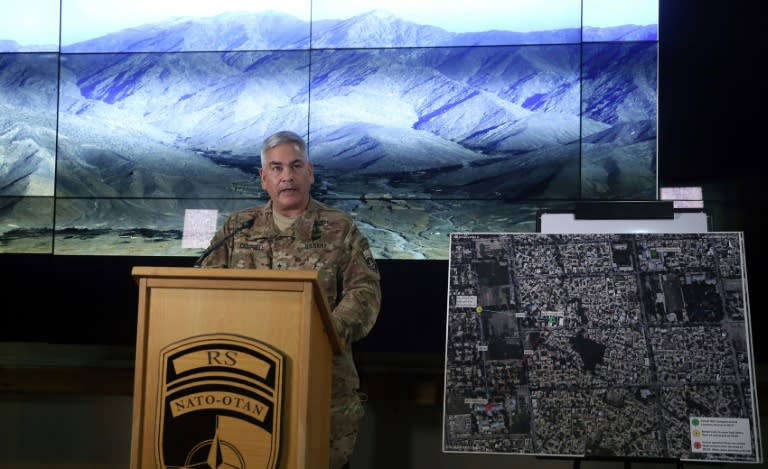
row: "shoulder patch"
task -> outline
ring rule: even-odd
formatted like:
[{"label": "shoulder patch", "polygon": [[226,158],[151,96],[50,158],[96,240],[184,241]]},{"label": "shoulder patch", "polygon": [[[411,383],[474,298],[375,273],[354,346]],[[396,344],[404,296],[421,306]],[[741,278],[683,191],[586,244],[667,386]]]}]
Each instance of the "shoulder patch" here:
[{"label": "shoulder patch", "polygon": [[363,251],[363,256],[366,264],[372,271],[377,272],[378,272],[378,267],[375,259],[371,252],[370,248],[366,248],[364,252]]}]

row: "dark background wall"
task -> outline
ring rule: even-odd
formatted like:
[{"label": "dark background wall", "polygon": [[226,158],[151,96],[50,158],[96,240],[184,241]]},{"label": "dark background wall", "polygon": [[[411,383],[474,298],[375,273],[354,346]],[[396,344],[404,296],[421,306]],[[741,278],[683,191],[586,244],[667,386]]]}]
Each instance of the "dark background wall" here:
[{"label": "dark background wall", "polygon": [[712,216],[714,230],[743,231],[745,236],[751,317],[756,361],[768,361],[768,345],[760,344],[760,336],[768,321],[763,315],[766,296],[762,290],[762,269],[765,264],[766,254],[762,213],[765,200],[766,180],[763,172],[765,154],[761,143],[766,135],[765,118],[766,109],[765,86],[762,71],[765,26],[757,10],[759,4],[746,0],[660,0],[660,17],[659,124],[658,128],[659,186],[677,186],[698,185],[703,187],[706,207]]},{"label": "dark background wall", "polygon": [[[753,333],[758,338],[764,321],[760,316],[764,302],[759,282],[766,249],[762,245],[761,211],[765,187],[763,177],[764,102],[762,77],[758,70],[763,59],[759,3],[746,0],[660,0],[660,40],[658,162],[660,186],[703,186],[706,208],[711,212],[714,230],[745,232]],[[191,266],[195,258],[178,257],[68,256],[0,254],[0,290],[3,294],[0,340],[58,343],[132,345],[135,341],[137,290],[130,273],[135,265]],[[380,319],[371,335],[357,345],[359,351],[443,354],[447,288],[447,261],[381,260],[380,264],[384,297]],[[758,361],[768,358],[758,342],[754,345]]]}]

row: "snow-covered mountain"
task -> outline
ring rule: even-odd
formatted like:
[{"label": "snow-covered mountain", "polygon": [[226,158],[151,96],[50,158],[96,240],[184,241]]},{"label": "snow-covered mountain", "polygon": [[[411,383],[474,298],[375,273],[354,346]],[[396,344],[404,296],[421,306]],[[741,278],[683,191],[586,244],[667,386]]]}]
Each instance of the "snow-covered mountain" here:
[{"label": "snow-covered mountain", "polygon": [[[493,30],[456,33],[437,26],[406,21],[384,10],[373,10],[348,18],[307,22],[285,13],[271,11],[255,13],[231,12],[205,18],[183,17],[121,30],[96,38],[62,46],[63,53],[139,52],[194,52],[207,51],[366,48],[436,47],[559,44],[579,44],[582,40],[582,30],[578,28],[523,32],[507,30]],[[657,41],[657,25],[622,25],[608,28],[584,27],[583,36],[590,42],[627,41]]]},{"label": "snow-covered mountain", "polygon": [[[0,66],[0,94],[10,110],[0,117],[0,137],[11,146],[19,134],[14,108],[49,119],[26,119],[26,134],[44,135],[58,129],[56,184],[58,196],[97,198],[205,198],[254,196],[241,189],[254,184],[260,140],[271,131],[286,128],[308,132],[310,151],[334,197],[357,197],[369,183],[377,186],[369,190],[406,196],[399,182],[408,179],[407,191],[427,197],[466,198],[554,198],[579,196],[580,141],[594,134],[603,136],[589,145],[599,145],[602,162],[622,147],[655,140],[656,43],[513,45],[490,47],[452,47],[460,36],[432,26],[419,26],[378,11],[337,22],[317,22],[312,31],[312,50],[307,24],[283,14],[269,14],[225,15],[202,19],[186,18],[119,32],[64,48],[59,68],[28,66],[28,77],[8,65]],[[50,169],[18,171],[24,155],[6,153],[2,162],[17,169],[0,173],[0,195],[27,188],[21,195],[35,195],[17,178],[52,177]],[[56,81],[38,79],[59,72],[61,77],[58,128],[50,118]],[[634,172],[614,180],[630,180],[634,174],[644,181],[653,181],[656,168],[647,164],[625,166]],[[370,47],[385,39],[391,44],[420,44],[405,48],[315,48],[316,44]],[[602,196],[627,195],[620,187],[596,184]],[[653,182],[632,190],[638,197],[656,192]],[[600,164],[612,165],[612,175],[622,171],[621,159]],[[50,141],[41,138],[39,145],[51,153]],[[571,32],[549,32],[550,37],[570,36]],[[634,123],[643,123],[645,131],[637,134]],[[490,32],[496,39],[514,32]],[[176,52],[202,49],[208,52]]]}]

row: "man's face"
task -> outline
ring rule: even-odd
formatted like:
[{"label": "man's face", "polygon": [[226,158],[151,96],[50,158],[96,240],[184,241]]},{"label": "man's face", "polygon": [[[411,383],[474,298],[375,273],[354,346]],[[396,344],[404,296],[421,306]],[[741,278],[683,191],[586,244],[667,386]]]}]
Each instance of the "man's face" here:
[{"label": "man's face", "polygon": [[260,170],[262,188],[268,192],[273,204],[273,209],[285,216],[297,216],[304,212],[308,206],[311,186],[314,182],[313,166],[308,160],[304,158],[292,143],[283,143],[265,152],[265,164]]}]

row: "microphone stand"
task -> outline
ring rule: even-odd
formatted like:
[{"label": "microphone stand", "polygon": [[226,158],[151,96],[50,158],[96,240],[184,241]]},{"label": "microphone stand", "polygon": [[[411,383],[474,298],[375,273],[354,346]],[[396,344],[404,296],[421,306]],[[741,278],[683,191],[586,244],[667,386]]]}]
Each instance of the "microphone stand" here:
[{"label": "microphone stand", "polygon": [[228,234],[209,246],[197,259],[192,267],[200,268],[202,266],[202,262],[214,251],[220,248],[225,243],[232,238],[238,233],[243,230],[247,229],[253,226],[255,219],[250,219],[243,223]]}]

